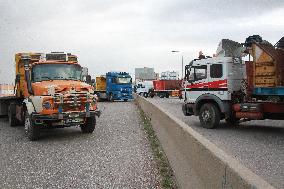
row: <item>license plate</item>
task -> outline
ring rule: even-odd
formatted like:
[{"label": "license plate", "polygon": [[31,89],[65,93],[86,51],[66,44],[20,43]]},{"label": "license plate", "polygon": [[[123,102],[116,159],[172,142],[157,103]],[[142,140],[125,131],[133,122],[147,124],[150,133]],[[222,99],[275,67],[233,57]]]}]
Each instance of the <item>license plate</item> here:
[{"label": "license plate", "polygon": [[72,119],[68,119],[67,118],[66,123],[79,123],[83,121],[83,119],[79,118],[76,118]]}]

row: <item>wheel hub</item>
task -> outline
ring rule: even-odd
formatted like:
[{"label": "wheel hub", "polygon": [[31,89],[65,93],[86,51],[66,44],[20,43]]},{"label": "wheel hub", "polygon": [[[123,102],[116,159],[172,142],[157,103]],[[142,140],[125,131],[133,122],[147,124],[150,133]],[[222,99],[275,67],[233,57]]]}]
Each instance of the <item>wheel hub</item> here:
[{"label": "wheel hub", "polygon": [[202,112],[202,117],[205,122],[209,122],[211,119],[210,111],[208,110],[206,110]]},{"label": "wheel hub", "polygon": [[25,127],[26,133],[30,127],[30,122],[29,118],[26,118],[25,121]]}]

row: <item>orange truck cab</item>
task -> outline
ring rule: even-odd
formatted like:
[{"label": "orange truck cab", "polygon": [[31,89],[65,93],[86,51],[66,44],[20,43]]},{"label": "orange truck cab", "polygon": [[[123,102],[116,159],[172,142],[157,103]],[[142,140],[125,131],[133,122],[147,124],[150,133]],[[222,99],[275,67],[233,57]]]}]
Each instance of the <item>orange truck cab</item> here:
[{"label": "orange truck cab", "polygon": [[97,109],[97,99],[94,93],[94,88],[86,83],[82,81],[82,68],[78,63],[77,56],[67,53],[56,52],[47,54],[39,53],[19,53],[15,55],[16,68],[15,91],[15,96],[6,100],[6,105],[8,101],[7,113],[9,118],[9,122],[11,126],[24,124],[27,136],[30,140],[34,140],[38,139],[40,131],[44,128],[51,128],[66,127],[80,125],[81,129],[83,133],[93,133],[96,123],[96,116],[99,117],[101,112]]}]

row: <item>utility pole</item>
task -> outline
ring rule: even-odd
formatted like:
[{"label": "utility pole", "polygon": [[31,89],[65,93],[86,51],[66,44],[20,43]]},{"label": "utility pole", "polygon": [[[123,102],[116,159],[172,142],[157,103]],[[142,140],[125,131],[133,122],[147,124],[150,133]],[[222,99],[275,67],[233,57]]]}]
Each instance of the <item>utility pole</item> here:
[{"label": "utility pole", "polygon": [[184,59],[183,61],[183,54],[182,56],[182,75],[181,79],[183,80],[183,67],[184,69],[183,63]]},{"label": "utility pole", "polygon": [[[182,67],[181,71],[182,69],[181,78],[183,81],[183,68],[184,70],[183,61],[184,63],[183,54],[182,57]],[[173,53],[179,53],[181,51],[175,50],[170,51]]]}]

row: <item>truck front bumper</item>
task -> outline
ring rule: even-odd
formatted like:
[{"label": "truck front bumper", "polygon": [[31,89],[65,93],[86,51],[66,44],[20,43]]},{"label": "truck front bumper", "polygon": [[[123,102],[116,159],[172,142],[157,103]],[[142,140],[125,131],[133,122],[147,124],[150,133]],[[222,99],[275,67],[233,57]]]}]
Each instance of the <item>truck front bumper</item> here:
[{"label": "truck front bumper", "polygon": [[62,125],[69,126],[82,124],[85,122],[85,118],[91,117],[95,117],[95,116],[99,117],[101,115],[101,111],[99,110],[94,110],[96,111],[82,112],[66,112],[53,114],[49,115],[45,115],[34,113],[31,115],[31,119],[35,121],[34,122],[35,124],[39,124],[41,125],[46,124],[59,125],[64,126]]},{"label": "truck front bumper", "polygon": [[126,100],[133,99],[132,93],[114,93],[114,99],[117,100],[123,100],[128,99]]}]

